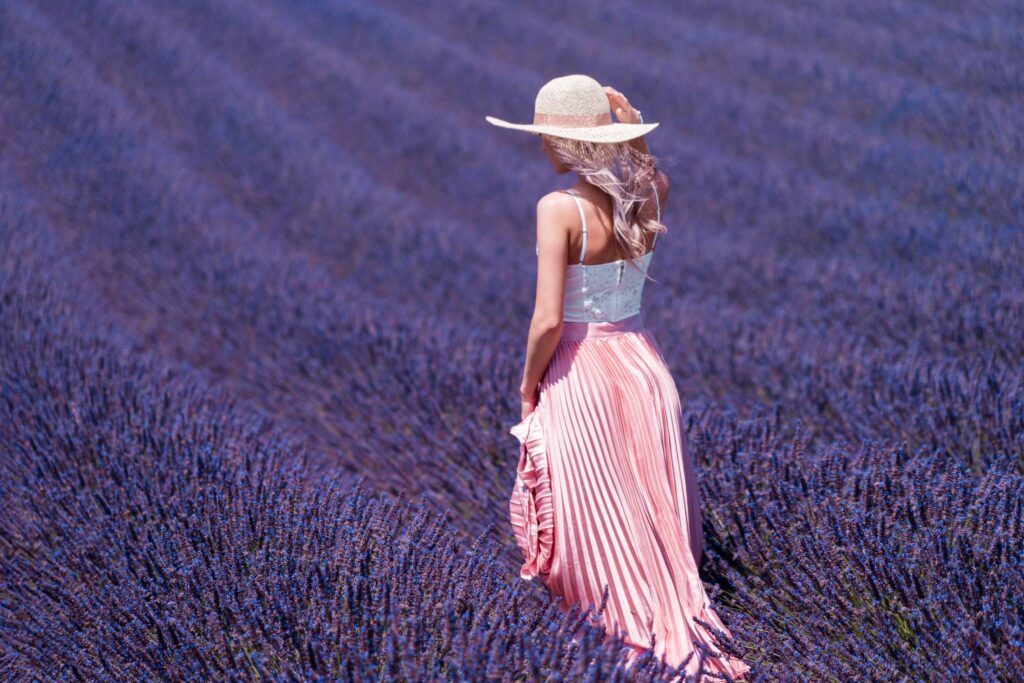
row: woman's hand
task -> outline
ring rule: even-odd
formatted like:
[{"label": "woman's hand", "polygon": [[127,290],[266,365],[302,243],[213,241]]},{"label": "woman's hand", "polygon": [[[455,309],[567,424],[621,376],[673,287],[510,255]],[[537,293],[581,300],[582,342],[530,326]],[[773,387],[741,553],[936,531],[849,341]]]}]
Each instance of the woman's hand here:
[{"label": "woman's hand", "polygon": [[608,86],[604,86],[604,90],[609,100],[610,107],[614,111],[619,122],[622,123],[634,124],[640,122],[639,111],[633,108],[626,97],[620,92]]},{"label": "woman's hand", "polygon": [[536,389],[529,395],[524,395],[522,391],[520,394],[521,398],[521,420],[525,420],[536,408],[539,393]]}]

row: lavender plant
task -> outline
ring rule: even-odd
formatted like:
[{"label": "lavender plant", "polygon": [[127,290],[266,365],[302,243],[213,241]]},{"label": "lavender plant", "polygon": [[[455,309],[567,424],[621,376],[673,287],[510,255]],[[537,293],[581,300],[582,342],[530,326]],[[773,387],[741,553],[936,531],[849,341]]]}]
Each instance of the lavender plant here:
[{"label": "lavender plant", "polygon": [[560,72],[586,72],[623,90],[661,125],[648,142],[672,180],[665,238],[644,299],[647,321],[678,381],[689,446],[698,462],[708,546],[701,572],[735,640],[714,643],[753,664],[755,680],[1014,680],[1021,662],[1024,309],[1024,196],[1020,163],[1023,17],[1013,3],[791,2],[606,3],[582,13],[558,3],[379,3],[12,1],[0,5],[0,662],[5,679],[658,680],[680,677],[648,656],[626,671],[620,640],[601,626],[601,605],[565,606],[515,576],[518,555],[506,517],[515,458],[509,433],[533,291],[533,202],[556,182],[531,138],[495,135],[482,114],[502,111],[526,121],[537,85]]}]

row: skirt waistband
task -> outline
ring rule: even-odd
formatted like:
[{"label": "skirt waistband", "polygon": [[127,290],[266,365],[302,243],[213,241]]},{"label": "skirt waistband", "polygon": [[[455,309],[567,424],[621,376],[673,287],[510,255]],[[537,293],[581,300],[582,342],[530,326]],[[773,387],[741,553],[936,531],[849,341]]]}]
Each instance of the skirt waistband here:
[{"label": "skirt waistband", "polygon": [[599,337],[608,336],[630,331],[644,330],[644,321],[642,312],[617,321],[597,321],[585,322],[563,321],[561,339],[576,340],[588,337]]}]

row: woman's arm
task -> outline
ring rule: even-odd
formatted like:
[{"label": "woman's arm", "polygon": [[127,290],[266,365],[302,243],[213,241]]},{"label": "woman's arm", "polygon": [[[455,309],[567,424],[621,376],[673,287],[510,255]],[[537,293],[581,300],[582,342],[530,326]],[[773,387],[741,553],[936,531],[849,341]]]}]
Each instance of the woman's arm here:
[{"label": "woman's arm", "polygon": [[[639,123],[641,119],[637,111],[622,93],[609,86],[605,86],[604,89],[611,107],[620,123]],[[669,183],[667,174],[658,168],[657,163],[654,164],[655,178],[660,198],[659,203],[663,208],[667,200],[669,189]],[[627,143],[644,154],[650,154],[645,135],[631,140]]]},{"label": "woman's arm", "polygon": [[569,244],[568,221],[571,198],[559,192],[552,192],[541,198],[537,205],[537,228],[538,264],[535,306],[528,337],[524,370],[520,390],[524,413],[528,414],[527,403],[535,405],[539,384],[547,368],[562,333],[564,296]]},{"label": "woman's arm", "polygon": [[[620,92],[609,86],[605,86],[604,91],[609,100],[610,107],[615,114],[618,122],[623,123],[635,124],[640,122],[640,118],[639,114],[626,97]],[[641,136],[628,141],[629,144],[645,154],[649,154],[649,150],[646,142],[645,136]]]}]

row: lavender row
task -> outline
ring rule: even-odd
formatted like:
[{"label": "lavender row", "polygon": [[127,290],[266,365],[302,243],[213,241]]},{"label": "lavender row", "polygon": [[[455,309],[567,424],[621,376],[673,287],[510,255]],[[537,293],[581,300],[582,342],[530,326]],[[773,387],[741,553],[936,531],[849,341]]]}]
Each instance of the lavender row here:
[{"label": "lavender row", "polygon": [[811,449],[805,439],[779,440],[776,423],[766,422],[761,429],[737,433],[734,426],[710,420],[700,425],[696,444],[709,451],[712,460],[724,463],[704,478],[711,523],[716,531],[706,552],[722,570],[720,584],[728,587],[727,623],[740,643],[763,642],[777,660],[787,664],[772,673],[796,673],[798,679],[1012,679],[1024,666],[1020,639],[1021,617],[1017,597],[1024,588],[1024,514],[1019,503],[1024,487],[1017,460],[1003,457],[982,477],[923,446],[912,450],[876,442]]},{"label": "lavender row", "polygon": [[[867,0],[861,3],[853,3],[842,0],[826,0],[811,6],[802,6],[803,10],[833,17],[841,22],[844,28],[855,25],[887,32],[898,38],[903,35],[915,36],[914,43],[937,41],[945,43],[952,49],[1000,55],[1010,52],[1020,46],[1017,28],[1024,23],[1024,15],[1018,12],[1016,17],[1009,14],[1000,15],[1000,9],[994,6],[983,12],[977,11],[984,3],[968,6],[959,4],[951,8],[928,7],[914,0]],[[792,7],[797,4],[790,0],[775,0]],[[930,77],[942,77],[938,73]]]},{"label": "lavender row", "polygon": [[781,1],[752,5],[738,0],[719,3],[697,2],[664,6],[690,19],[739,27],[742,31],[792,48],[838,56],[847,67],[859,69],[869,67],[902,77],[918,87],[933,85],[993,100],[1021,94],[1023,72],[1007,56],[1020,47],[1019,24],[1005,23],[975,14],[956,16],[928,10],[913,3],[884,0],[855,3],[844,0],[825,0],[811,5]]},{"label": "lavender row", "polygon": [[954,0],[924,0],[924,4],[932,7],[935,11],[944,13],[949,17],[967,17],[973,15],[980,15],[981,23],[997,24],[1012,35],[1012,27],[1024,23],[1024,10],[1013,0],[984,0],[976,5],[965,5]]}]

